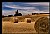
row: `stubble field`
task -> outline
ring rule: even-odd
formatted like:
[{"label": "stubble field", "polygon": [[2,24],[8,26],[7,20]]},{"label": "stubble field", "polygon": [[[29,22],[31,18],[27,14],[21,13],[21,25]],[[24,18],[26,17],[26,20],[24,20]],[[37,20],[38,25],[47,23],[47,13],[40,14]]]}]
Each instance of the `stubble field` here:
[{"label": "stubble field", "polygon": [[[10,34],[16,34],[14,33],[19,34],[38,34],[35,29],[34,26],[34,25],[37,19],[38,20],[40,17],[47,16],[49,15],[33,15],[31,16],[22,16],[18,17],[20,16],[14,17],[8,17],[2,18],[2,33],[5,34],[9,33]],[[31,18],[31,23],[27,23],[25,19],[26,18]],[[14,18],[18,18],[18,23],[14,23]],[[40,34],[42,34],[41,32]],[[45,34],[47,34],[46,32]]]}]

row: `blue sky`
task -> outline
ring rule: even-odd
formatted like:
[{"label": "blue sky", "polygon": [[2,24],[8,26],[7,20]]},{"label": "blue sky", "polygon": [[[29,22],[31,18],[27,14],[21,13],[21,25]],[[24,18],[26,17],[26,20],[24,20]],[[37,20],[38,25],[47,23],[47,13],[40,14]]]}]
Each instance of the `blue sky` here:
[{"label": "blue sky", "polygon": [[14,15],[16,10],[19,10],[19,13],[22,13],[24,15],[34,13],[49,13],[49,2],[2,2],[2,15],[9,15],[10,14]]}]

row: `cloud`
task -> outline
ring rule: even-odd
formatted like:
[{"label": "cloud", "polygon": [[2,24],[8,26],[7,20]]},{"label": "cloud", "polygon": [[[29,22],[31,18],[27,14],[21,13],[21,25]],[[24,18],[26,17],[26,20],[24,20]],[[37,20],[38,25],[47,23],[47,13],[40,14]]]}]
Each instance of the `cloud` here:
[{"label": "cloud", "polygon": [[23,7],[16,5],[12,5],[14,6],[10,5],[12,6],[6,5],[4,6],[7,7],[17,9],[37,9],[34,7]]},{"label": "cloud", "polygon": [[[24,10],[19,10],[18,12],[23,14],[21,15],[25,15],[35,13],[49,13],[49,11],[44,10],[46,11],[40,11],[34,10],[30,10],[22,11]],[[12,11],[8,10],[3,10],[2,13],[2,15],[14,15],[16,10],[10,10]]]},{"label": "cloud", "polygon": [[34,10],[30,10],[24,11],[20,10],[18,11],[24,15],[35,13],[49,13],[49,11],[40,11]]},{"label": "cloud", "polygon": [[[18,11],[24,15],[26,14],[37,13],[49,13],[49,2],[35,2],[37,3],[33,2],[25,2],[21,3],[23,2],[15,4],[14,2],[4,2],[3,1],[2,6],[3,9],[4,8],[4,10],[2,9],[2,14],[5,15],[9,15],[10,14],[14,15],[16,10],[18,9],[22,9],[20,10]],[[5,7],[14,9],[12,10],[6,10],[8,9],[5,10],[4,6]],[[34,6],[38,6],[39,7],[34,7]],[[40,10],[41,8],[41,12]],[[46,10],[43,10],[44,9]]]},{"label": "cloud", "polygon": [[14,15],[16,10],[10,10],[12,11],[8,10],[2,10],[2,15],[6,15],[4,16],[8,15],[6,16],[10,15]]},{"label": "cloud", "polygon": [[23,4],[29,4],[35,6],[35,5],[38,6],[38,5],[49,6],[49,2],[28,2]]}]

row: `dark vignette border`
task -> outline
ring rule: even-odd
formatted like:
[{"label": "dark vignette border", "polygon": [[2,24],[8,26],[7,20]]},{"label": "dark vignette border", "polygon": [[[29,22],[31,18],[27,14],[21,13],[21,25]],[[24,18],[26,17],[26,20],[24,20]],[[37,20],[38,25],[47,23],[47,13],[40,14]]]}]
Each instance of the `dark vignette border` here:
[{"label": "dark vignette border", "polygon": [[[1,25],[0,28],[1,29],[0,32],[2,31],[2,8],[0,8],[1,9],[0,14],[1,15],[0,20],[1,21],[0,24]],[[49,20],[49,33],[47,34],[50,34],[50,17]],[[50,1],[49,3],[49,18],[50,16]],[[2,5],[1,4],[1,6],[2,6]]]},{"label": "dark vignette border", "polygon": [[50,34],[50,1],[49,4],[49,33],[47,34]]},{"label": "dark vignette border", "polygon": [[2,33],[2,2],[0,2],[0,34]]},{"label": "dark vignette border", "polygon": [[22,2],[20,1],[27,2],[40,2],[38,1],[43,2],[43,1],[46,2],[50,2],[47,0],[1,0],[4,2],[9,2],[7,1],[12,2],[17,2],[15,1]]}]

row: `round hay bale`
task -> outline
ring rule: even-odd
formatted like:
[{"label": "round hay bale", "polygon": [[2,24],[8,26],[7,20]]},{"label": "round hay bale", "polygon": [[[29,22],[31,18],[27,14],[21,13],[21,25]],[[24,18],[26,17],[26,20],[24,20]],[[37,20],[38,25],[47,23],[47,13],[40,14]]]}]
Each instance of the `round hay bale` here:
[{"label": "round hay bale", "polygon": [[31,23],[31,18],[25,18],[24,22],[25,21],[27,23]]},{"label": "round hay bale", "polygon": [[36,21],[34,26],[37,33],[38,32],[48,32],[48,25],[49,19],[46,17],[42,17],[40,18]]},{"label": "round hay bale", "polygon": [[31,19],[27,19],[27,23],[31,23]]},{"label": "round hay bale", "polygon": [[14,23],[18,23],[18,18],[15,18],[14,21]]}]

